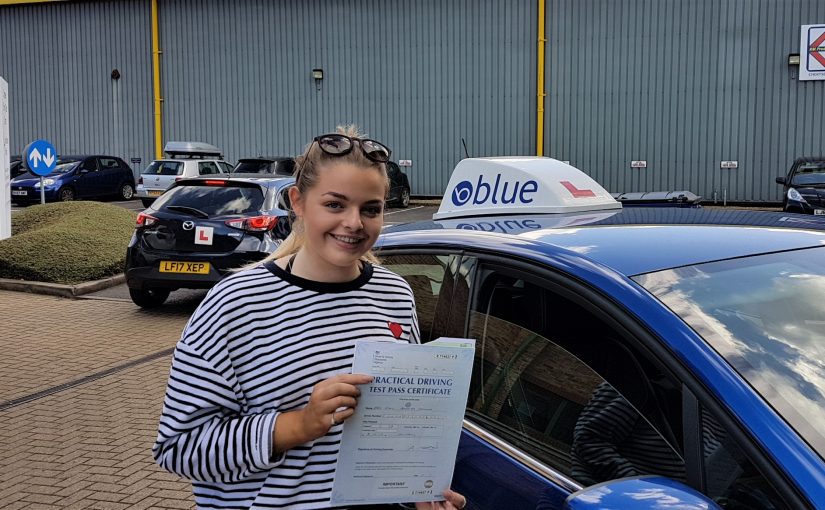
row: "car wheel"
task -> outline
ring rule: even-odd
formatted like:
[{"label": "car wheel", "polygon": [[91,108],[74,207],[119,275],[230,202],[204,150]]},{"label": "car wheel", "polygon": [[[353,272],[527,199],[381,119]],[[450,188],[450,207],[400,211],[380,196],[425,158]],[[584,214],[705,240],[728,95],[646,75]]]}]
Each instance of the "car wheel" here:
[{"label": "car wheel", "polygon": [[170,294],[170,290],[160,289],[149,289],[143,290],[133,289],[129,288],[129,293],[132,300],[135,304],[143,308],[155,308],[161,306],[166,300]]},{"label": "car wheel", "polygon": [[58,195],[58,199],[61,201],[73,201],[75,198],[75,193],[73,189],[68,187],[64,187],[59,190]]},{"label": "car wheel", "polygon": [[142,198],[141,201],[143,206],[148,208],[149,207],[151,206],[154,201],[154,199],[152,199]]},{"label": "car wheel", "polygon": [[135,191],[133,186],[129,183],[125,183],[121,186],[119,196],[124,200],[131,200],[134,196]]},{"label": "car wheel", "polygon": [[406,188],[404,188],[401,192],[399,199],[400,207],[405,208],[409,207],[410,201],[410,190]]}]

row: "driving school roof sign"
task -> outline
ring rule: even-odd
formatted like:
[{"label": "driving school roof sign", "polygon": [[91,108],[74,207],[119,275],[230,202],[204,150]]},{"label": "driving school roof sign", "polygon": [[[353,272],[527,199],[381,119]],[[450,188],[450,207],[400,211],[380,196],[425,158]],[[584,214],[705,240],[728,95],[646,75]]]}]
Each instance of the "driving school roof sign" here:
[{"label": "driving school roof sign", "polygon": [[465,158],[455,167],[438,211],[432,218],[438,220],[448,218],[468,217],[486,215],[567,213],[575,212],[620,209],[621,205],[595,181],[580,170],[554,159],[538,157]]},{"label": "driving school roof sign", "polygon": [[801,32],[800,67],[799,80],[825,80],[825,24],[818,25],[802,25]]}]

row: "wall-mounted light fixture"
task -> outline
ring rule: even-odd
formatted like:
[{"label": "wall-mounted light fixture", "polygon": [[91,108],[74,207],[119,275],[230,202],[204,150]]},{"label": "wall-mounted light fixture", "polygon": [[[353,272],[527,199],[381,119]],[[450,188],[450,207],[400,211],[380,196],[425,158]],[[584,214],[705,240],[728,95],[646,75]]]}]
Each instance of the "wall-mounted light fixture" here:
[{"label": "wall-mounted light fixture", "polygon": [[114,80],[119,80],[121,76],[121,75],[118,69],[116,68],[111,71],[111,79]]},{"label": "wall-mounted light fixture", "polygon": [[788,57],[788,65],[795,66],[799,66],[800,64],[800,56],[797,52],[797,54],[789,54]]},{"label": "wall-mounted light fixture", "polygon": [[321,83],[324,77],[324,74],[323,69],[317,68],[312,70],[312,78],[314,79],[316,86],[316,90],[320,90],[321,86]]}]

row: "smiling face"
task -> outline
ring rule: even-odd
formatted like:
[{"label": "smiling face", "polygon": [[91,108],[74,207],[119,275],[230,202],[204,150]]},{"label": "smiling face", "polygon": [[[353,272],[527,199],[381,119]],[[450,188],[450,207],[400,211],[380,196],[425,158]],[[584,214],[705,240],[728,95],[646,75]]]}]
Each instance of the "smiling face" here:
[{"label": "smiling face", "polygon": [[295,272],[304,277],[318,281],[344,281],[355,278],[359,273],[359,259],[370,250],[377,239],[383,225],[383,210],[386,191],[386,181],[380,169],[358,166],[346,161],[324,163],[318,170],[318,181],[303,193],[293,186],[289,193],[294,212],[302,219],[304,231],[304,244],[295,260]]}]

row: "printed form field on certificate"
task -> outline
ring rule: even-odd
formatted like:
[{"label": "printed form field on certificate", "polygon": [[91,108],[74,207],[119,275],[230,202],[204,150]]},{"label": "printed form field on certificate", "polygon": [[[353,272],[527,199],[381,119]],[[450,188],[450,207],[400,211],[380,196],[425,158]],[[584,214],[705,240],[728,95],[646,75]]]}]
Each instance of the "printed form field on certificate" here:
[{"label": "printed form field on certificate", "polygon": [[356,342],[353,372],[373,375],[373,383],[360,386],[361,394],[354,414],[344,425],[331,502],[337,504],[395,503],[442,500],[441,492],[450,487],[471,377],[475,343],[473,339],[441,338],[424,345],[369,341]]}]

